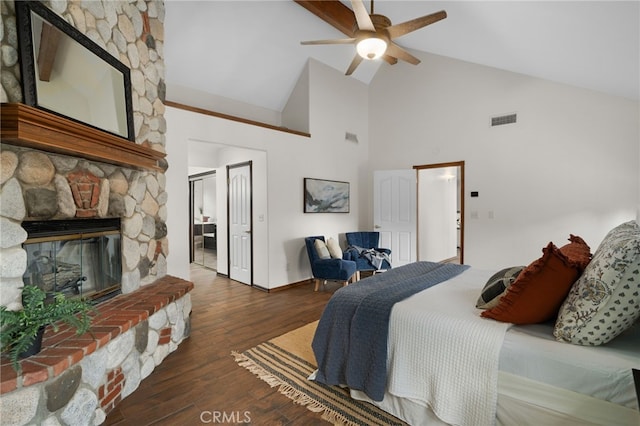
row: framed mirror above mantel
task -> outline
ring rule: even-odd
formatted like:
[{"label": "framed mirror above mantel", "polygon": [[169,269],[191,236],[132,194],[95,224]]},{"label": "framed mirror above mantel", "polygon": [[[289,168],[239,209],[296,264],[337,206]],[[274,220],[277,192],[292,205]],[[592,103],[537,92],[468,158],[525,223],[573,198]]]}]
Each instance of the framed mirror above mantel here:
[{"label": "framed mirror above mantel", "polygon": [[2,124],[2,143],[10,144],[138,169],[166,170],[165,153],[152,149],[151,144],[141,141],[136,142],[133,113],[130,69],[116,58],[39,1],[15,1],[21,71],[23,103],[2,104],[0,112]]},{"label": "framed mirror above mantel", "polygon": [[39,1],[15,1],[19,45],[23,100],[26,105],[32,106],[99,129],[135,143],[135,134],[133,118],[130,69],[116,58]]}]

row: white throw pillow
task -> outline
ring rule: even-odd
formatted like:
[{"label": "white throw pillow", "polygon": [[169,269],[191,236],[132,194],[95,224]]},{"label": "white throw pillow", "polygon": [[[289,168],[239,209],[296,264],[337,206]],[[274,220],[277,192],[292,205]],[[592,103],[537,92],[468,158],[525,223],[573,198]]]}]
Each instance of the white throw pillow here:
[{"label": "white throw pillow", "polygon": [[320,259],[330,259],[331,257],[330,253],[324,241],[317,238],[314,242],[314,246],[316,250],[317,254]]},{"label": "white throw pillow", "polygon": [[341,248],[337,240],[331,237],[328,239],[326,244],[329,252],[332,258],[341,259],[342,259],[343,253]]}]

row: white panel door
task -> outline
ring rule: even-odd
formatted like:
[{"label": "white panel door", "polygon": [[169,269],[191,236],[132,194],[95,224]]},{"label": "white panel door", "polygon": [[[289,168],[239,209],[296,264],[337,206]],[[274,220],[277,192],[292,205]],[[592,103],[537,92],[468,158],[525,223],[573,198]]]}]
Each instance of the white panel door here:
[{"label": "white panel door", "polygon": [[392,266],[396,267],[416,261],[417,236],[416,215],[417,206],[416,185],[416,172],[412,170],[386,170],[374,172],[374,230],[380,232],[380,247],[391,249]]},{"label": "white panel door", "polygon": [[228,166],[229,220],[229,278],[248,285],[252,285],[252,236],[251,232],[252,218],[252,210],[251,165]]}]

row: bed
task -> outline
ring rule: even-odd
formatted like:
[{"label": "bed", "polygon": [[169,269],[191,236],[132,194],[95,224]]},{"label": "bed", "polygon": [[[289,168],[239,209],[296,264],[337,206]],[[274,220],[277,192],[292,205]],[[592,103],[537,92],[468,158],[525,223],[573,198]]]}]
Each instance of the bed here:
[{"label": "bed", "polygon": [[[640,228],[633,220],[614,228],[605,238],[592,257],[576,262],[572,255],[579,237],[570,236],[571,243],[558,249],[551,244],[543,250],[543,256],[527,267],[528,274],[519,273],[502,293],[502,299],[510,295],[511,309],[529,315],[514,302],[514,296],[534,298],[527,290],[516,291],[521,280],[531,287],[542,288],[551,281],[554,285],[542,291],[547,295],[556,291],[561,306],[553,305],[553,317],[540,322],[536,317],[543,309],[533,309],[523,325],[491,318],[501,303],[485,311],[477,309],[479,295],[497,272],[455,265],[451,266],[422,262],[393,269],[337,291],[323,313],[312,345],[319,368],[311,378],[327,384],[349,386],[352,398],[368,401],[410,424],[477,424],[640,425],[640,414],[633,369],[640,369],[640,279]],[[561,278],[569,283],[564,291],[557,290],[559,269],[574,268]],[[606,325],[602,319],[618,312],[615,323]],[[597,334],[601,326],[610,329]],[[584,319],[588,315],[595,325]]]}]

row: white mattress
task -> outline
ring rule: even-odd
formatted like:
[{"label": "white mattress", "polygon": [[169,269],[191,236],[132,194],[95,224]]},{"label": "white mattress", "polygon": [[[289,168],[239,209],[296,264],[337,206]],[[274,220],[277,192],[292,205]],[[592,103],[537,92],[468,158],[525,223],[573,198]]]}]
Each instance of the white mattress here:
[{"label": "white mattress", "polygon": [[[554,417],[558,411],[570,418],[575,414],[580,419],[585,407],[603,404],[598,410],[608,410],[608,404],[616,411],[621,411],[621,419],[640,418],[631,369],[640,367],[640,325],[636,326],[606,345],[595,347],[584,347],[555,341],[552,334],[553,324],[539,324],[526,326],[513,326],[507,331],[500,355],[499,366],[500,373],[498,415],[508,419],[508,407],[514,407],[513,413],[524,412],[524,407],[543,416],[551,413]],[[455,302],[475,308],[477,298],[486,281],[495,271],[482,271],[471,268],[448,283],[439,285],[458,285],[465,291],[456,290],[464,298]],[[424,405],[388,394],[379,406],[412,424],[420,423],[427,416]],[[540,389],[537,393],[540,397],[530,404],[533,397],[533,385]],[[367,399],[365,395],[354,390],[351,394],[357,399]],[[508,388],[505,395],[505,384],[517,384]],[[402,301],[393,308],[402,309]],[[447,307],[442,305],[441,310],[446,311]]]},{"label": "white mattress", "polygon": [[499,367],[501,371],[580,393],[630,408],[638,410],[638,406],[631,369],[640,367],[640,326],[636,325],[604,346],[587,347],[554,341],[552,333],[554,324],[536,324],[524,326],[514,326],[506,334],[501,353]]}]

